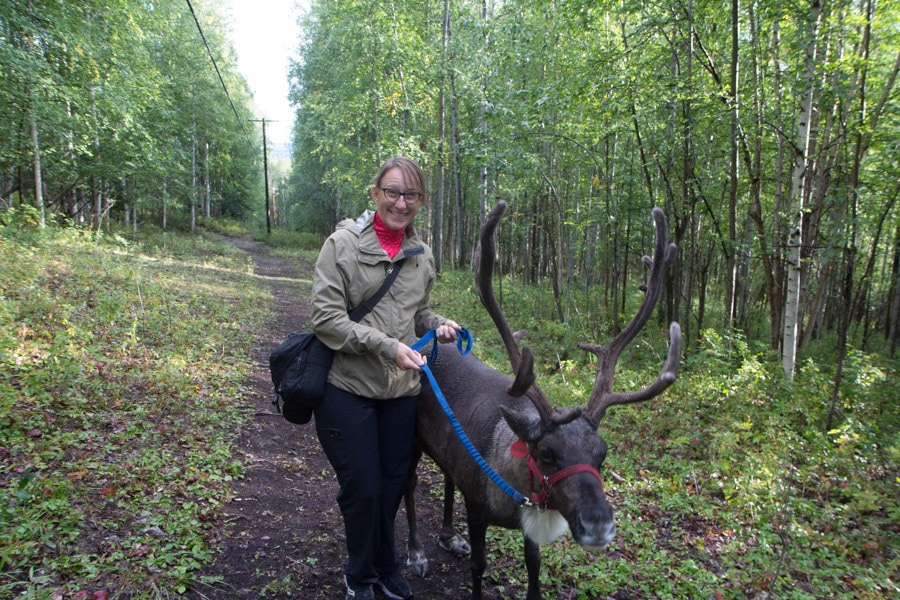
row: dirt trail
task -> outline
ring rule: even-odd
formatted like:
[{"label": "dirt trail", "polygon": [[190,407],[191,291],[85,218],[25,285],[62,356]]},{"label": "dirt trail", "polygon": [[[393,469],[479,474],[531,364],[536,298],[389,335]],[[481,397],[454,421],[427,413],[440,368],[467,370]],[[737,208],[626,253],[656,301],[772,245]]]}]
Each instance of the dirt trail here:
[{"label": "dirt trail", "polygon": [[[293,425],[272,412],[271,395],[272,387],[268,372],[268,354],[289,332],[305,328],[309,317],[307,295],[298,282],[295,267],[270,254],[264,245],[245,238],[233,242],[252,256],[256,274],[266,279],[276,300],[276,320],[264,331],[259,332],[253,352],[252,392],[243,400],[255,410],[255,416],[241,433],[236,445],[236,458],[245,463],[246,477],[235,482],[233,499],[224,506],[226,528],[222,535],[217,561],[201,574],[222,577],[223,583],[212,586],[197,586],[186,595],[192,599],[222,600],[240,598],[344,599],[341,565],[344,559],[342,523],[336,501],[337,483],[317,440],[313,424]],[[426,495],[431,483],[439,483],[439,478],[421,468],[417,503],[420,527],[433,570],[427,579],[409,577],[418,600],[467,598],[471,590],[468,560],[450,555],[437,547],[436,535],[440,528],[440,501]],[[397,521],[398,548],[405,563],[406,519],[402,506]],[[505,597],[488,593],[485,598]]]}]

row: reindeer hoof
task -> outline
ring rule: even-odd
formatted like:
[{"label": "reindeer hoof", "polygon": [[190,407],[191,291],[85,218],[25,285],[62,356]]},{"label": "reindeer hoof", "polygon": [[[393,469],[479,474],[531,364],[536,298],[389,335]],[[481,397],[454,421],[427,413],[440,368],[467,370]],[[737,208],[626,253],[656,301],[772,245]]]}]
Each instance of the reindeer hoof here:
[{"label": "reindeer hoof", "polygon": [[407,563],[410,572],[419,577],[423,578],[427,576],[428,570],[428,558],[420,551],[414,551],[408,556]]},{"label": "reindeer hoof", "polygon": [[439,541],[439,545],[441,548],[459,556],[467,556],[471,554],[471,547],[467,541],[460,534],[455,534],[449,538],[440,537]]}]

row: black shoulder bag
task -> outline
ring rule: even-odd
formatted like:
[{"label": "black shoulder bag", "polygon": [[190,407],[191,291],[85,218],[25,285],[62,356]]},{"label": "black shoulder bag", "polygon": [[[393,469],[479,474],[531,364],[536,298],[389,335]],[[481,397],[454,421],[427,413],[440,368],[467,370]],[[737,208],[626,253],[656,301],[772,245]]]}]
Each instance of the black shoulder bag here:
[{"label": "black shoulder bag", "polygon": [[[324,396],[325,386],[334,355],[334,351],[319,340],[312,331],[291,333],[270,355],[269,360],[271,377],[275,388],[275,394],[272,402],[288,421],[299,424],[304,424],[310,421],[313,409],[318,406]],[[349,318],[355,322],[359,321],[374,308],[387,291],[396,278],[405,260],[401,259],[389,267],[384,281],[376,293],[363,303],[349,311]]]}]

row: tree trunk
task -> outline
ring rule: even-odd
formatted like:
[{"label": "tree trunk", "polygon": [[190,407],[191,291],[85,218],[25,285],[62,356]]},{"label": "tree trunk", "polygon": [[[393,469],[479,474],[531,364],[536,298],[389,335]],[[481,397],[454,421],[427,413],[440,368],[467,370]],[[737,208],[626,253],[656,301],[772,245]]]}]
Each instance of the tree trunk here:
[{"label": "tree trunk", "polygon": [[462,181],[461,174],[460,143],[458,101],[456,95],[455,76],[451,68],[450,76],[451,88],[451,131],[455,190],[456,251],[457,265],[461,267],[467,263],[464,240]]},{"label": "tree trunk", "polygon": [[211,215],[211,190],[210,175],[209,142],[206,140],[204,147],[204,216],[209,219]]},{"label": "tree trunk", "polygon": [[38,133],[36,120],[34,114],[34,104],[32,101],[32,113],[30,116],[30,126],[33,149],[34,182],[35,186],[35,204],[39,211],[40,215],[40,227],[45,229],[46,225],[45,210],[43,190],[41,157]]},{"label": "tree trunk", "polygon": [[702,259],[700,270],[699,292],[698,305],[697,328],[698,340],[703,329],[705,315],[706,297],[708,287],[709,271],[715,248],[715,242],[710,239],[705,255]]},{"label": "tree trunk", "polygon": [[443,264],[443,243],[445,190],[446,186],[445,181],[446,174],[445,161],[445,101],[446,73],[449,67],[448,60],[448,48],[451,30],[451,21],[449,0],[444,0],[443,5],[442,31],[441,38],[441,61],[440,65],[437,125],[438,125],[438,133],[437,162],[436,166],[438,182],[436,192],[437,197],[433,207],[433,241],[432,245],[436,271],[441,273]]},{"label": "tree trunk", "polygon": [[101,229],[103,210],[102,211],[104,182],[101,178],[100,180],[95,180],[94,188],[93,207],[92,211],[94,219],[96,219],[96,231],[99,233]]},{"label": "tree trunk", "polygon": [[754,226],[749,214],[745,216],[743,228],[743,242],[741,246],[740,260],[737,266],[738,274],[736,289],[736,320],[741,328],[746,331],[748,328],[748,308],[751,285],[751,258],[750,251],[752,247]]},{"label": "tree trunk", "polygon": [[[35,207],[39,210],[40,218],[40,227],[45,229],[46,223],[42,177],[41,156],[36,114],[37,110],[36,94],[32,83],[26,83],[24,91],[30,108],[28,116],[29,130],[32,146],[32,155],[35,191]],[[33,35],[26,35],[24,44],[27,53],[37,57],[40,51]],[[34,18],[32,0],[28,0],[25,7],[26,13],[30,19]],[[20,198],[24,199],[25,189],[20,170]]]},{"label": "tree trunk", "polygon": [[[691,94],[686,94],[681,103],[682,109],[682,163],[681,190],[682,202],[686,204],[683,209],[680,221],[677,214],[670,215],[675,226],[675,242],[681,250],[681,256],[667,271],[665,278],[665,290],[666,322],[683,322],[685,347],[690,346],[692,340],[690,310],[686,319],[681,319],[679,298],[683,296],[687,307],[692,306],[697,259],[697,252],[685,252],[682,237],[684,232],[688,232],[692,242],[691,247],[696,248],[697,227],[695,225],[696,209],[696,196],[693,186],[695,165],[693,98]],[[684,73],[679,76],[685,80],[684,89],[694,89],[693,67],[694,51],[694,23],[693,0],[689,0],[687,7],[687,29],[684,35]],[[674,197],[671,206],[676,206]]]},{"label": "tree trunk", "polygon": [[[479,169],[479,225],[485,219],[487,212],[488,186],[488,171],[486,163],[482,162]],[[482,12],[481,16],[482,22],[482,52],[487,54],[487,23],[488,13],[486,0],[481,0]],[[486,107],[483,102],[479,110],[479,128],[484,140],[487,138],[488,127],[486,117]],[[482,94],[486,99],[488,87],[485,74],[482,78]],[[487,155],[484,155],[481,161],[487,161]]]},{"label": "tree trunk", "polygon": [[853,231],[850,235],[850,240],[845,248],[845,275],[842,287],[842,303],[843,309],[839,325],[838,338],[838,353],[835,376],[830,402],[830,408],[825,430],[826,432],[831,430],[835,416],[846,355],[847,341],[847,334],[851,317],[850,312],[850,305],[852,304],[854,269],[856,248],[855,243],[855,226],[851,223],[851,227]]},{"label": "tree trunk", "polygon": [[[649,160],[646,155],[641,135],[640,125],[638,120],[635,102],[629,102],[629,108],[637,146],[640,158],[641,168],[647,189],[648,198],[651,206],[655,205],[654,195],[653,190],[652,177],[649,170]],[[626,50],[624,56],[627,64],[627,56],[630,51],[629,46],[629,40],[625,29],[626,22],[622,19],[621,26],[621,35],[623,46]]]},{"label": "tree trunk", "polygon": [[728,217],[728,243],[725,248],[726,268],[726,283],[723,325],[727,330],[734,324],[737,278],[737,235],[736,231],[738,180],[738,120],[739,116],[737,91],[738,87],[738,55],[739,39],[738,0],[731,0],[731,54],[730,77],[730,130]]},{"label": "tree trunk", "polygon": [[809,157],[815,77],[819,15],[821,11],[819,0],[812,0],[808,25],[809,29],[806,50],[806,57],[803,80],[806,85],[798,121],[797,151],[792,170],[790,200],[794,208],[794,220],[788,240],[787,273],[787,292],[785,306],[782,351],[783,370],[788,378],[793,380],[798,342],[801,280],[801,257],[804,202],[804,196],[808,193],[806,182],[809,178],[807,168],[810,163]]},{"label": "tree trunk", "polygon": [[894,242],[892,268],[891,270],[892,280],[888,303],[889,308],[888,325],[885,329],[890,351],[891,358],[895,357],[898,340],[900,337],[900,225],[895,231]]},{"label": "tree trunk", "polygon": [[[190,230],[193,234],[196,228],[197,198],[197,147],[196,122],[194,122],[192,128],[191,151],[191,185],[190,196],[191,200],[190,209]],[[269,217],[267,211],[267,223]]]},{"label": "tree trunk", "polygon": [[167,231],[167,199],[168,201],[167,192],[167,179],[164,177],[162,181],[162,219],[161,226],[163,231]]}]

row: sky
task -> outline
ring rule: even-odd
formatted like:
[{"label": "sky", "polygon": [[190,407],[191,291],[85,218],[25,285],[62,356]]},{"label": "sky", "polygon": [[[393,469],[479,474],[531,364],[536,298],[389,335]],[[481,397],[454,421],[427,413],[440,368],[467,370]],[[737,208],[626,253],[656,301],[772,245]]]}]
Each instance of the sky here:
[{"label": "sky", "polygon": [[270,146],[278,150],[289,145],[293,114],[288,98],[288,67],[290,58],[295,57],[299,39],[298,18],[308,4],[307,0],[221,0],[224,8],[224,14],[231,24],[234,43],[238,58],[238,69],[247,81],[254,95],[256,118],[266,118],[266,136]]}]

